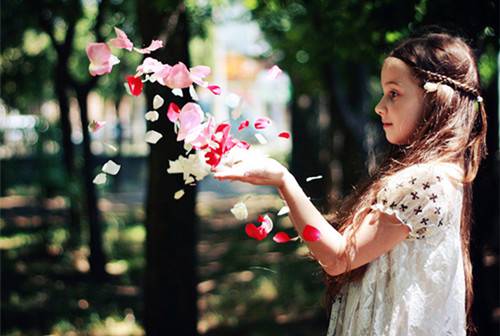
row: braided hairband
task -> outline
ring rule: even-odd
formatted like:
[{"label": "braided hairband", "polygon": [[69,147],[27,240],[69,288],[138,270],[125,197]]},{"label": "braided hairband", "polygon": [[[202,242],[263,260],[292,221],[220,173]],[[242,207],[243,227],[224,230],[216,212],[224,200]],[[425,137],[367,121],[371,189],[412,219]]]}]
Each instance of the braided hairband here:
[{"label": "braided hairband", "polygon": [[422,69],[416,66],[413,66],[414,69],[424,75],[429,80],[424,85],[424,89],[428,92],[433,92],[437,90],[440,85],[447,85],[450,89],[454,88],[473,96],[479,103],[483,102],[483,98],[480,95],[478,90],[465,84],[444,75],[430,71]]}]

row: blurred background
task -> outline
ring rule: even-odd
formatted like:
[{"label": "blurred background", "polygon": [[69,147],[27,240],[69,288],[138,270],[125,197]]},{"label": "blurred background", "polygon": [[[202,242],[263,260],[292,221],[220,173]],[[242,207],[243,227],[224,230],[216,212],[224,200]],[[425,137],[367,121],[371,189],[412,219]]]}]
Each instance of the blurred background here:
[{"label": "blurred background", "polygon": [[[111,74],[91,78],[85,48],[91,42],[113,39],[115,26],[126,32],[135,45],[147,46],[152,39],[162,39],[166,47],[150,55],[166,64],[210,65],[210,82],[220,85],[223,93],[216,97],[206,90],[198,90],[200,106],[219,120],[229,120],[235,128],[243,120],[266,116],[275,121],[269,132],[289,131],[291,140],[278,139],[261,146],[246,129],[238,135],[288,166],[317,207],[326,211],[332,203],[350,192],[354,184],[373,170],[387,146],[374,107],[380,96],[379,71],[385,55],[397,41],[426,25],[438,25],[466,37],[477,53],[489,123],[488,156],[482,166],[474,188],[474,226],[471,244],[475,283],[473,314],[479,335],[499,335],[499,170],[498,1],[406,1],[384,0],[292,1],[224,0],[214,1],[120,0],[85,0],[33,1],[11,0],[1,2],[0,184],[1,335],[325,335],[328,320],[321,302],[323,287],[320,267],[309,260],[303,243],[276,244],[269,239],[259,242],[246,237],[243,226],[265,213],[271,214],[276,226],[293,233],[288,217],[275,215],[284,204],[272,188],[216,181],[208,177],[195,186],[187,186],[183,197],[176,201],[172,195],[185,186],[180,175],[167,174],[168,162],[185,153],[166,117],[167,102],[187,102],[161,87],[148,83],[142,95],[136,98],[126,93],[124,80],[142,61],[142,55],[121,50],[116,54],[121,60]],[[121,165],[121,171],[100,186],[91,182],[104,163],[111,159]],[[157,93],[166,99],[158,122],[150,123],[143,119]],[[232,205],[244,200],[249,210],[248,221],[238,221],[230,212]],[[148,145],[143,137],[149,128],[165,135],[156,145]],[[87,128],[92,120],[107,121],[103,129],[92,134]],[[284,72],[271,81],[266,74],[276,63]],[[308,181],[307,177],[319,175],[324,178]]]}]

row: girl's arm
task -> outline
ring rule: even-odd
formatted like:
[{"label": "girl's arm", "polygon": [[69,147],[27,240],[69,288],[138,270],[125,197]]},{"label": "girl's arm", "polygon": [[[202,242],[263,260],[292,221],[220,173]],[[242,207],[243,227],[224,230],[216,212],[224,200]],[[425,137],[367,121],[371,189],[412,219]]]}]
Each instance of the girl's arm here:
[{"label": "girl's arm", "polygon": [[310,251],[329,275],[337,275],[346,272],[346,262],[343,257],[345,251],[347,238],[355,240],[354,252],[351,256],[351,269],[357,268],[371,261],[387,252],[408,236],[409,228],[401,223],[395,216],[376,211],[369,212],[366,216],[355,216],[355,220],[363,218],[356,232],[351,233],[348,229],[343,236],[329,224],[323,216],[310,201],[292,174],[276,161],[271,159],[248,160],[228,168],[218,168],[213,177],[222,180],[235,180],[258,185],[269,185],[277,187],[281,195],[290,209],[289,216],[298,233],[301,234],[306,225],[311,225],[320,231],[321,235],[320,240],[313,242],[305,241]]}]

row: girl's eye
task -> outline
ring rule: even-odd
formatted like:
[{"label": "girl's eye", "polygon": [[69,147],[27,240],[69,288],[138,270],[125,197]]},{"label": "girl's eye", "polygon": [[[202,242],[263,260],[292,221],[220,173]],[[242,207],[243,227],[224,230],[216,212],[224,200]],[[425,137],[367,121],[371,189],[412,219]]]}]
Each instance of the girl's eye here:
[{"label": "girl's eye", "polygon": [[400,95],[395,91],[393,90],[389,92],[389,95],[391,99],[393,99],[397,97],[398,96]]}]

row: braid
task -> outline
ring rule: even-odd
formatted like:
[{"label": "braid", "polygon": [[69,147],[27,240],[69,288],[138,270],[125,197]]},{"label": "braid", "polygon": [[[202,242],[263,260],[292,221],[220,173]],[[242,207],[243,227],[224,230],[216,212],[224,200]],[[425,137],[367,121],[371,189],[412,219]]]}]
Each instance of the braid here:
[{"label": "braid", "polygon": [[427,79],[432,80],[452,86],[452,87],[472,96],[480,101],[483,101],[478,90],[466,84],[460,82],[454,79],[444,75],[427,70],[414,66],[414,69],[421,74],[423,74]]}]

